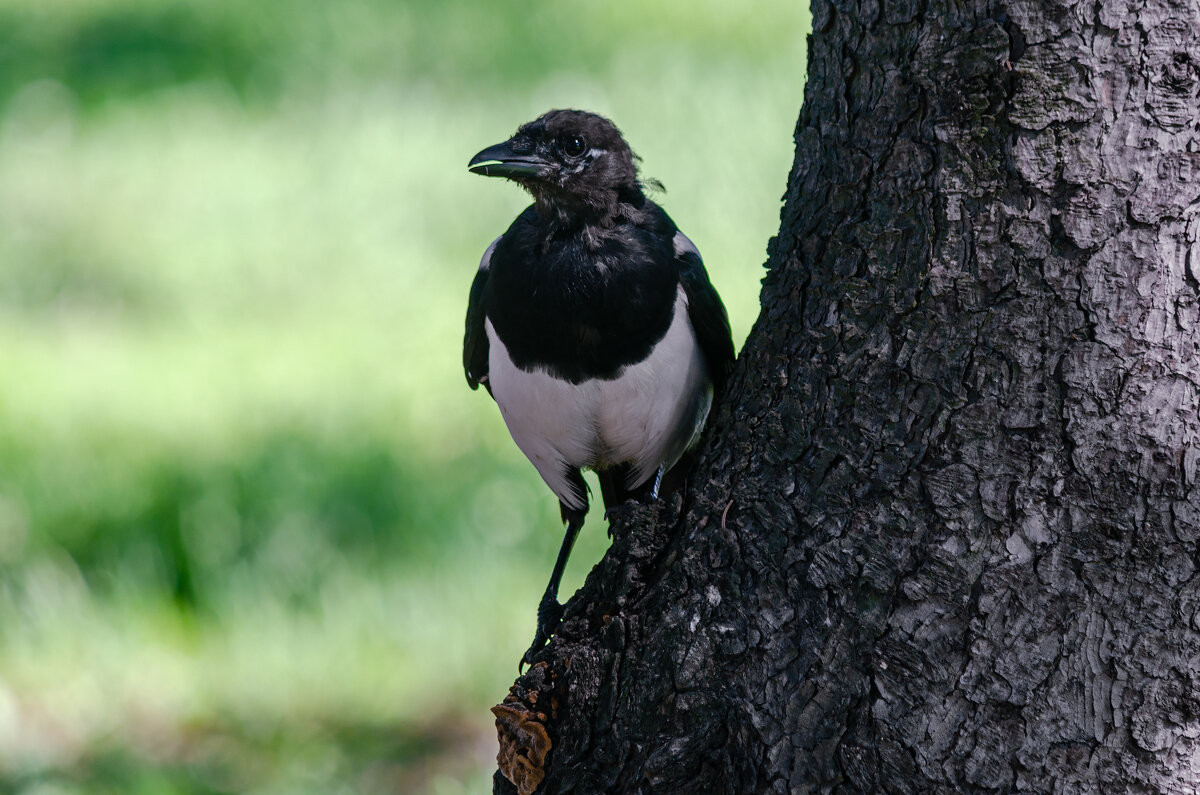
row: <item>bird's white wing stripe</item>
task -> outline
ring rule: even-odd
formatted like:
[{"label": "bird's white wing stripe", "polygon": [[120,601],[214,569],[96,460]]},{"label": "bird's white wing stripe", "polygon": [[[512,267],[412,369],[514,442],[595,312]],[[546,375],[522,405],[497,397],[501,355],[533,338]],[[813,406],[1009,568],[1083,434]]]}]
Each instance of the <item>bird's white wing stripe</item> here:
[{"label": "bird's white wing stripe", "polygon": [[497,245],[503,236],[501,235],[492,241],[486,249],[482,256],[478,270],[481,271],[486,271],[490,269],[490,261],[493,253]]},{"label": "bird's white wing stripe", "polygon": [[694,254],[700,258],[700,253],[692,241],[681,231],[677,231],[673,239],[673,245],[675,253],[677,257],[689,252]]}]

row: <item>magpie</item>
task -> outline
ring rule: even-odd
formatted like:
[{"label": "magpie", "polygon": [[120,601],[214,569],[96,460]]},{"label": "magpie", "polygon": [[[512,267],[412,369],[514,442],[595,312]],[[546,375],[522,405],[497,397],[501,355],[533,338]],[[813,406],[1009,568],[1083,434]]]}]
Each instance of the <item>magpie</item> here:
[{"label": "magpie", "polygon": [[616,126],[604,117],[578,110],[553,110],[521,126],[509,140],[480,151],[468,163],[472,173],[512,180],[532,194],[533,202],[485,250],[469,294],[463,357],[466,378],[472,390],[482,384],[494,399],[514,441],[557,497],[566,531],[551,577],[539,606],[535,638],[522,660],[526,665],[557,629],[563,610],[556,597],[564,569],[590,503],[581,468],[596,471],[606,512],[629,500],[652,500],[681,482],[715,396],[723,387],[735,357],[726,311],[705,270],[698,251],[659,205],[647,198],[631,150]]}]

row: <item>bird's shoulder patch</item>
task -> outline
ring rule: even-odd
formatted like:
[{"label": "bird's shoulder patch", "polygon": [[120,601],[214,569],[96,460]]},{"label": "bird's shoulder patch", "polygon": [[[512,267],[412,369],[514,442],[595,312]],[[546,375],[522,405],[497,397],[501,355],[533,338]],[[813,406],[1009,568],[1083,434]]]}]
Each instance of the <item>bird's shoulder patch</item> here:
[{"label": "bird's shoulder patch", "polygon": [[715,392],[720,395],[733,364],[735,357],[730,326],[724,305],[710,280],[697,247],[684,233],[676,228],[673,240],[676,261],[679,269],[679,279],[687,298],[688,313],[702,350]]},{"label": "bird's shoulder patch", "polygon": [[700,258],[700,252],[693,242],[681,231],[677,229],[673,239],[673,247],[677,258],[681,258],[686,255],[693,255],[697,258]]},{"label": "bird's shoulder patch", "polygon": [[489,244],[481,258],[478,269],[480,271],[486,271],[490,270],[492,256],[497,246],[503,238],[503,235],[497,237]]}]

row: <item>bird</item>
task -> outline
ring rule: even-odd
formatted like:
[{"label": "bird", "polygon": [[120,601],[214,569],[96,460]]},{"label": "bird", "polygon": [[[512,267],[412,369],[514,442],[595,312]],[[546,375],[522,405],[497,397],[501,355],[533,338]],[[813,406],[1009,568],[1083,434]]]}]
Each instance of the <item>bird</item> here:
[{"label": "bird", "polygon": [[531,194],[533,202],[485,249],[469,293],[463,355],[466,380],[473,390],[483,385],[495,402],[514,441],[558,499],[565,533],[551,577],[538,608],[536,634],[521,663],[528,665],[557,629],[564,611],[557,598],[562,575],[590,503],[581,469],[596,471],[606,514],[629,501],[649,502],[679,487],[691,462],[714,398],[724,387],[736,359],[726,309],[709,278],[696,246],[646,193],[660,184],[639,179],[637,158],[612,120],[590,112],[561,108],[520,126],[512,138],[479,151],[468,163],[470,173],[512,180]]}]

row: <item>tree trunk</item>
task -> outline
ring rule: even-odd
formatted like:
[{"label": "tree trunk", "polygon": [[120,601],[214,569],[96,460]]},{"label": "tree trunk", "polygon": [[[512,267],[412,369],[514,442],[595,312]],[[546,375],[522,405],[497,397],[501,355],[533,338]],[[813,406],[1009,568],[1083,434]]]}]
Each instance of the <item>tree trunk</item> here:
[{"label": "tree trunk", "polygon": [[710,427],[704,455],[685,498],[629,509],[615,519],[613,546],[569,605],[559,636],[497,711],[503,751],[495,792],[593,793],[934,792],[1195,792],[1200,778],[1200,417],[1200,6],[1196,0],[1067,2],[1063,0],[814,0],[809,72],[780,233],[772,242],[761,315]]}]

